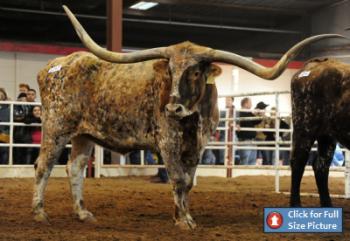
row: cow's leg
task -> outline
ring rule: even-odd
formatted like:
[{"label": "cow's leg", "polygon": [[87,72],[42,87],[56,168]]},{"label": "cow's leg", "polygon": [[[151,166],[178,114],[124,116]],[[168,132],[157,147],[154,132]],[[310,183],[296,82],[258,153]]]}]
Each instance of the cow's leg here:
[{"label": "cow's leg", "polygon": [[35,179],[33,200],[32,204],[34,216],[34,219],[39,222],[48,222],[48,217],[44,210],[43,201],[44,192],[47,185],[48,178],[55,163],[59,157],[66,144],[68,143],[69,139],[66,135],[56,136],[51,136],[45,135],[44,131],[43,139],[39,155],[34,165],[35,169]]},{"label": "cow's leg", "polygon": [[329,136],[323,136],[318,138],[317,137],[318,145],[318,158],[313,162],[313,168],[320,198],[320,203],[322,207],[331,207],[332,205],[331,199],[329,194],[328,185],[329,168],[332,161],[336,145],[335,139]]},{"label": "cow's leg", "polygon": [[180,184],[180,189],[177,188],[176,191],[178,191],[182,188],[182,192],[175,192],[175,212],[174,216],[176,225],[183,229],[193,229],[197,226],[195,222],[191,216],[189,210],[189,193],[192,188],[195,174],[196,170],[196,166],[186,165],[185,164],[184,176],[185,174],[184,186],[183,188]]},{"label": "cow's leg", "polygon": [[196,165],[188,165],[181,161],[180,155],[170,155],[166,152],[162,152],[162,156],[168,172],[169,178],[171,182],[173,187],[173,191],[175,206],[175,213],[174,217],[176,225],[183,229],[194,229],[196,226],[195,222],[191,216],[189,212],[188,194],[191,189],[193,184],[193,180],[196,168]]},{"label": "cow's leg", "polygon": [[301,181],[311,148],[315,140],[312,136],[299,130],[294,130],[293,135],[293,144],[291,156],[291,164],[292,174],[291,187],[290,206],[296,207],[301,206],[300,193],[300,187]]},{"label": "cow's leg", "polygon": [[72,148],[71,157],[67,164],[67,173],[70,178],[70,183],[73,201],[73,207],[74,213],[78,216],[79,220],[84,221],[93,221],[95,220],[92,213],[87,210],[84,206],[83,195],[83,185],[84,171],[88,161],[91,155],[93,144],[88,140],[82,136],[79,136],[72,139]]}]

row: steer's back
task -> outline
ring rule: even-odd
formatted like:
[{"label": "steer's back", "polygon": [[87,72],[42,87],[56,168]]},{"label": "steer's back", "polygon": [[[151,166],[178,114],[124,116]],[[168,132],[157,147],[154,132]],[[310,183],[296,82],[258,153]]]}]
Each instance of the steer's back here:
[{"label": "steer's back", "polygon": [[137,145],[144,146],[153,144],[158,127],[155,119],[156,113],[160,111],[158,104],[160,83],[164,83],[162,75],[156,77],[153,68],[154,63],[161,60],[148,61],[131,64],[115,64],[104,61],[87,52],[77,52],[68,56],[54,59],[39,73],[38,77],[43,107],[44,124],[49,125],[50,129],[64,128],[66,132],[76,131],[80,134],[88,134],[97,139],[106,141],[108,145],[120,145],[126,143],[130,146]]},{"label": "steer's back", "polygon": [[66,111],[70,114],[75,113],[82,107],[81,104],[86,102],[94,90],[94,80],[97,73],[98,67],[101,63],[95,56],[85,52],[77,52],[67,56],[57,58],[49,62],[45,68],[40,71],[37,78],[40,90],[41,98],[44,110],[64,113],[62,112]]},{"label": "steer's back", "polygon": [[303,128],[320,134],[325,133],[330,133],[334,131],[334,123],[338,117],[339,112],[344,112],[344,104],[350,105],[350,66],[333,59],[317,59],[309,61],[300,71],[298,71],[294,76],[291,83],[293,116],[293,123],[295,128]]}]

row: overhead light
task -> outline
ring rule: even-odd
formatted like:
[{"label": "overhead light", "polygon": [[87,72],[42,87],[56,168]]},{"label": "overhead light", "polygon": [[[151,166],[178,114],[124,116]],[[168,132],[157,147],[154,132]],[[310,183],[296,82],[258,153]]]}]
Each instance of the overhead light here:
[{"label": "overhead light", "polygon": [[156,2],[149,2],[141,1],[129,7],[132,9],[141,10],[147,10],[159,4]]}]

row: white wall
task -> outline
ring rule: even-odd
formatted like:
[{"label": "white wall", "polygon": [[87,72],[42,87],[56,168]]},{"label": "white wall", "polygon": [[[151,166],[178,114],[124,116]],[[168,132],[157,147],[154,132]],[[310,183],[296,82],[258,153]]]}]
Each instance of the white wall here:
[{"label": "white wall", "polygon": [[[265,80],[237,67],[232,66],[228,65],[220,65],[223,71],[223,73],[216,79],[216,83],[218,90],[219,95],[227,95],[243,93],[262,92],[285,91],[290,91],[290,87],[291,79],[294,74],[297,70],[295,69],[287,69],[280,77],[273,81]],[[263,101],[269,105],[268,109],[275,106],[275,96],[257,96],[251,97],[253,104],[253,108],[259,101]],[[280,104],[280,110],[283,112],[290,112],[291,108],[290,95],[285,94],[280,96],[279,100]],[[219,99],[219,103],[220,109],[225,109],[225,100],[223,99]],[[240,106],[240,102],[243,97],[241,98],[235,98],[234,104],[238,109]]]},{"label": "white wall", "polygon": [[13,99],[15,92],[16,87],[15,86],[16,77],[15,64],[15,55],[14,53],[4,52],[0,52],[0,87],[6,88],[5,89],[10,98]]},{"label": "white wall", "polygon": [[[37,74],[41,68],[42,68],[46,65],[48,61],[58,56],[57,55],[43,54],[30,53],[10,52],[0,52],[0,86],[5,88],[9,96],[13,100],[15,100],[18,93],[18,83],[26,83],[30,85],[30,87],[34,89],[38,92],[38,87],[36,79]],[[39,102],[40,100],[38,97],[37,99]]]}]

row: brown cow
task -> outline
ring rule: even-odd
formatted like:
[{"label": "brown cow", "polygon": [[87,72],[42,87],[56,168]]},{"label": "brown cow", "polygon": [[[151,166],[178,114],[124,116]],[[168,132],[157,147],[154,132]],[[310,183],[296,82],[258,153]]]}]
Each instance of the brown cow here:
[{"label": "brown cow", "polygon": [[218,121],[217,92],[215,84],[207,84],[207,80],[220,74],[220,68],[211,62],[218,61],[237,65],[263,78],[270,79],[278,77],[286,67],[288,63],[305,45],[323,38],[342,37],[338,35],[322,35],[309,38],[296,45],[272,68],[266,68],[257,64],[250,60],[235,54],[204,47],[186,42],[167,47],[146,50],[124,54],[107,51],[96,44],[85,31],[71,12],[66,7],[65,9],[83,43],[96,55],[80,52],[51,61],[38,75],[43,108],[43,139],[40,154],[35,164],[36,176],[33,204],[35,220],[48,221],[43,206],[43,195],[52,167],[66,144],[71,140],[73,145],[70,160],[67,168],[70,179],[75,212],[81,220],[91,220],[94,216],[84,208],[82,192],[83,184],[83,171],[93,146],[93,142],[116,151],[124,153],[134,149],[150,149],[162,155],[172,183],[175,203],[175,216],[176,224],[183,228],[194,228],[196,224],[189,213],[188,198],[196,168],[211,132],[215,131]]},{"label": "brown cow", "polygon": [[333,156],[337,141],[350,149],[350,129],[348,123],[350,119],[350,65],[338,61],[333,59],[324,58],[311,60],[299,71],[295,74],[292,80],[291,87],[293,122],[294,129],[291,162],[292,174],[290,206],[301,206],[300,195],[300,185],[306,163],[313,143],[317,140],[318,146],[318,157],[312,164],[319,193],[321,206],[326,207],[332,206],[331,200],[328,189],[328,181],[329,169]]}]

